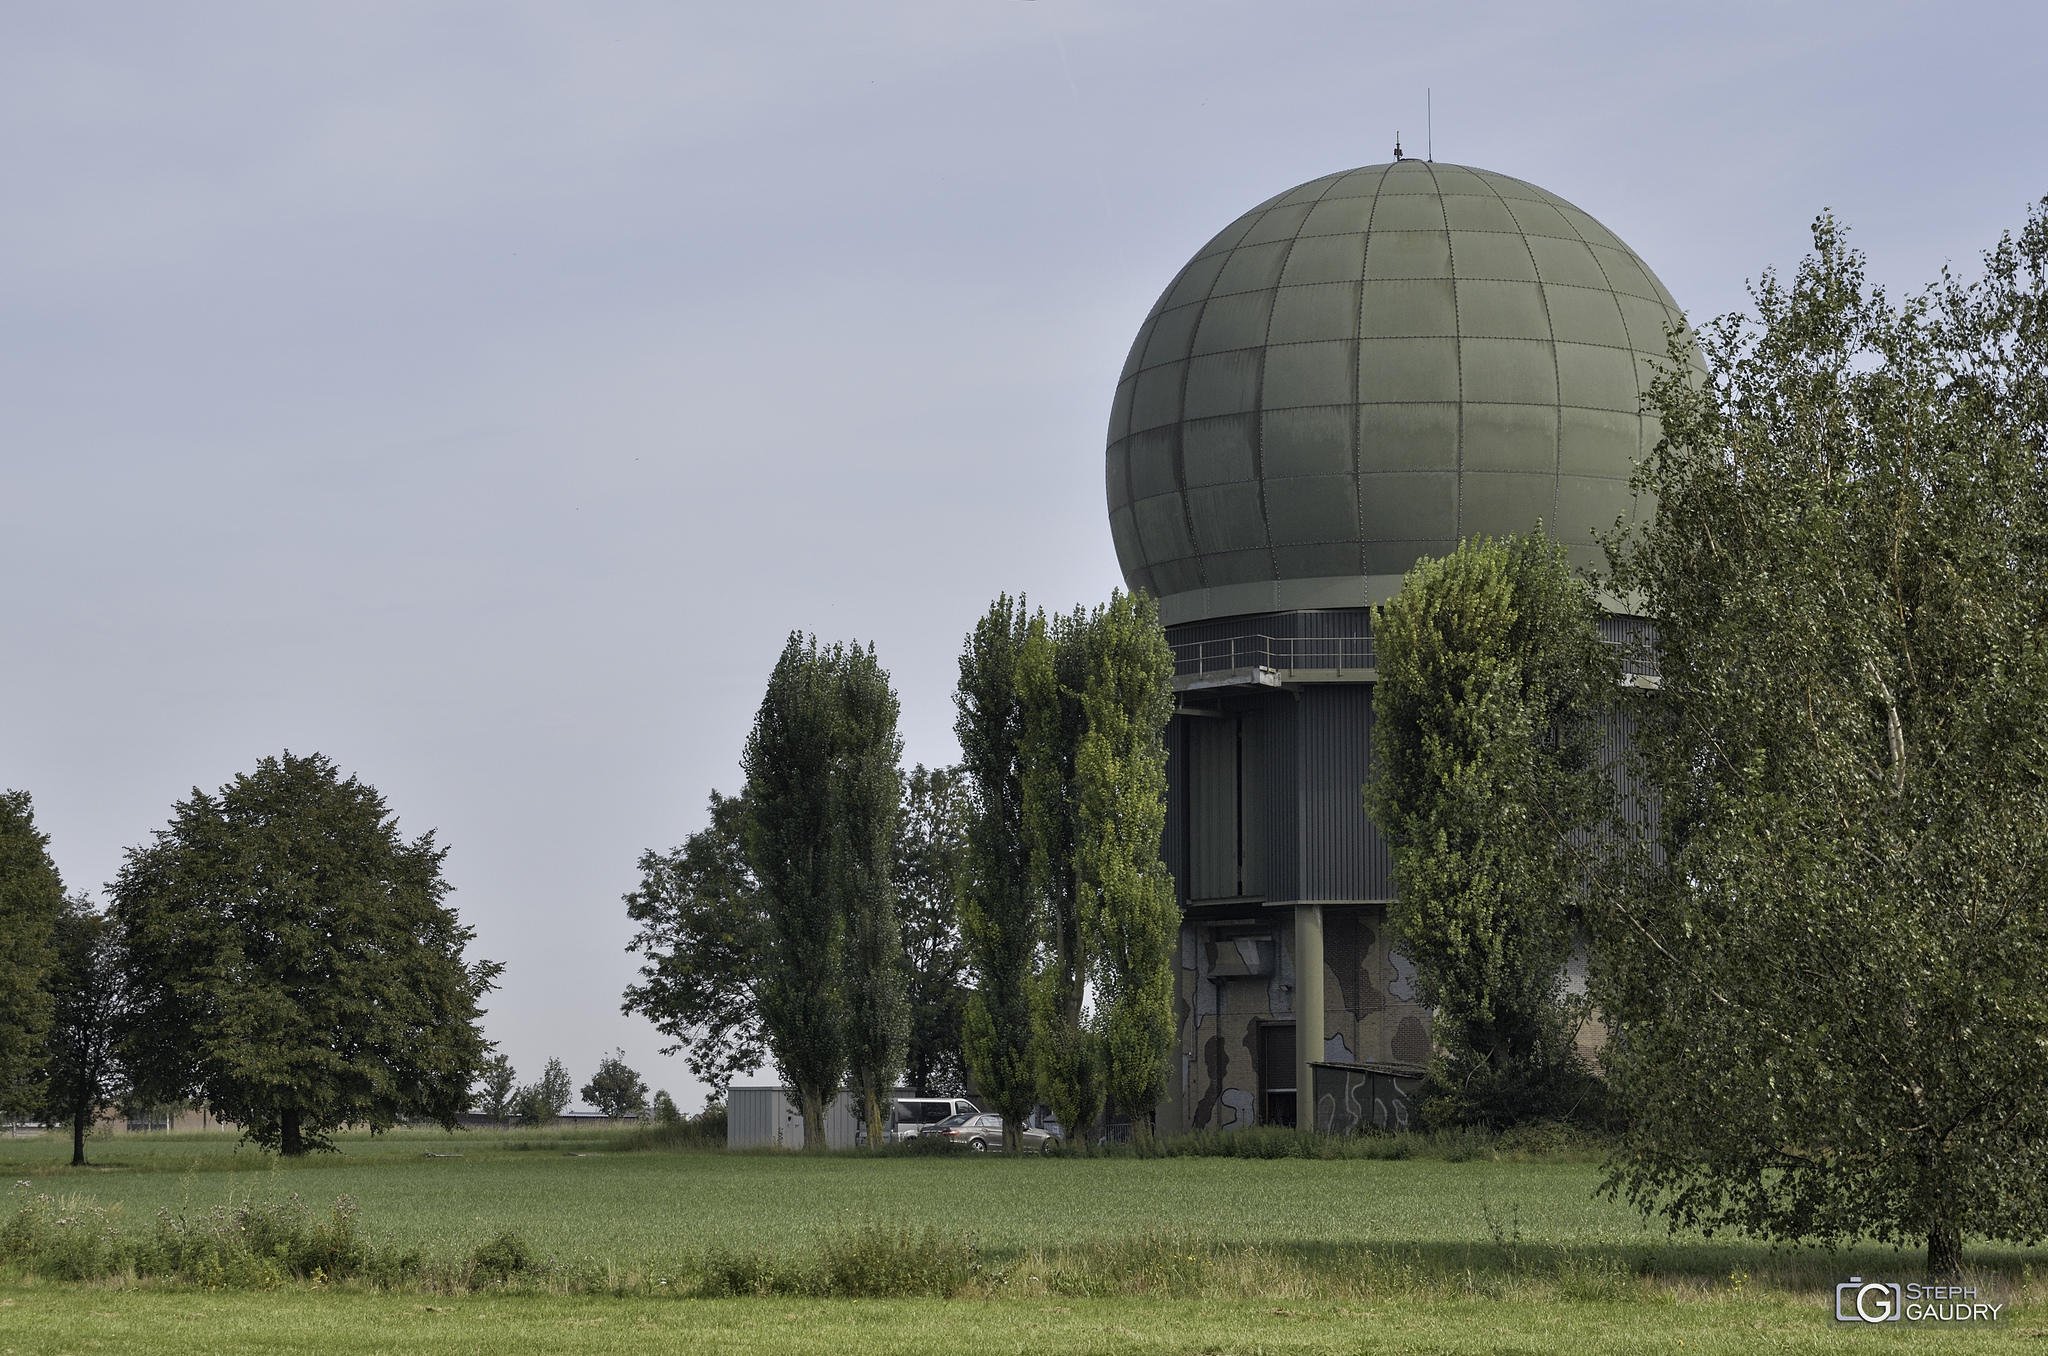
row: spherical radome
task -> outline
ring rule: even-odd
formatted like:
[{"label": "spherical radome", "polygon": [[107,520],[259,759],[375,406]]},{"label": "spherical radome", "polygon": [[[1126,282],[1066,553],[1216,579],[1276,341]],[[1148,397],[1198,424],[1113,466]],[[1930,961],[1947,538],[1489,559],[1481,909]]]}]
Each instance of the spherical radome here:
[{"label": "spherical radome", "polygon": [[1318,178],[1256,207],[1215,236],[1174,279],[1139,329],[1117,389],[1108,436],[1107,489],[1114,542],[1127,584],[1158,596],[1166,623],[1279,611],[1368,606],[1391,596],[1416,558],[1447,553],[1464,537],[1527,531],[1541,521],[1581,565],[1601,561],[1592,534],[1640,512],[1628,480],[1658,436],[1640,405],[1681,311],[1656,276],[1622,241],[1569,201],[1512,177],[1473,168],[1406,159]]}]

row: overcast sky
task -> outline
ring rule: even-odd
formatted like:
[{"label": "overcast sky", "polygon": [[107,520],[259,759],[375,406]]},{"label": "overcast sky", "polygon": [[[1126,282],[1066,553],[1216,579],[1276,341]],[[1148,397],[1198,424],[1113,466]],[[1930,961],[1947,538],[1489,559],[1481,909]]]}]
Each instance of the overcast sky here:
[{"label": "overcast sky", "polygon": [[30,789],[68,885],[97,892],[179,799],[283,750],[323,752],[383,790],[408,833],[436,829],[479,953],[508,963],[486,1025],[526,1078],[560,1055],[580,1085],[611,1046],[690,1108],[702,1097],[647,1023],[619,1015],[635,858],[701,827],[708,790],[738,788],[737,755],[768,669],[791,628],[876,643],[902,697],[907,760],[953,760],[951,688],[961,635],[998,590],[1061,606],[1101,600],[1119,579],[1106,526],[1100,456],[1114,381],[1141,317],[1189,254],[1240,212],[1304,179],[1426,148],[1425,91],[1433,90],[1436,158],[1511,173],[1571,199],[1629,241],[1696,317],[1739,306],[1746,277],[1797,261],[1812,216],[1833,207],[1895,288],[1963,268],[2048,190],[2048,8],[2035,4],[1355,4],[953,0],[949,3],[60,4],[0,7],[0,636],[0,786]]}]

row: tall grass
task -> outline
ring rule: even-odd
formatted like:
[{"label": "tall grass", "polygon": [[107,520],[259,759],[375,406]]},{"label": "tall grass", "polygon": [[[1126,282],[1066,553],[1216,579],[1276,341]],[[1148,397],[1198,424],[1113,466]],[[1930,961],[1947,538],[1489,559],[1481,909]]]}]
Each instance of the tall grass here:
[{"label": "tall grass", "polygon": [[1149,1159],[1207,1157],[1260,1159],[1353,1160],[1399,1161],[1417,1158],[1462,1163],[1480,1159],[1515,1161],[1539,1159],[1584,1161],[1605,1156],[1605,1142],[1569,1126],[1546,1121],[1500,1134],[1474,1129],[1390,1133],[1369,1130],[1347,1135],[1316,1134],[1283,1127],[1253,1127],[1231,1130],[1201,1130],[1168,1137],[1135,1136],[1128,1140],[1065,1150],[1068,1154]]},{"label": "tall grass", "polygon": [[184,1281],[214,1288],[272,1288],[297,1279],[316,1283],[360,1277],[390,1285],[418,1273],[423,1261],[417,1251],[376,1250],[360,1236],[354,1202],[346,1196],[337,1198],[325,1219],[318,1219],[296,1194],[281,1201],[219,1205],[193,1215],[159,1211],[151,1232],[125,1233],[109,1213],[91,1202],[16,1189],[16,1214],[0,1227],[0,1261],[30,1275],[62,1280],[98,1280],[118,1275]]},{"label": "tall grass", "polygon": [[[297,1199],[218,1206],[188,1214],[160,1211],[150,1229],[129,1233],[111,1214],[88,1202],[17,1190],[14,1216],[0,1224],[0,1275],[17,1279],[268,1290],[290,1285],[440,1293],[507,1292],[695,1297],[936,1298],[1195,1298],[1367,1302],[1388,1299],[1615,1303],[1672,1297],[1733,1298],[1758,1289],[1821,1293],[1840,1264],[1820,1254],[1778,1256],[1771,1264],[1717,1278],[1669,1270],[1656,1246],[1606,1249],[1549,1243],[1524,1237],[1519,1212],[1486,1210],[1491,1245],[1264,1244],[1219,1242],[1189,1230],[1148,1230],[1120,1237],[991,1253],[969,1232],[887,1219],[859,1219],[819,1231],[807,1247],[690,1247],[628,1268],[603,1259],[567,1259],[541,1254],[514,1231],[504,1231],[468,1251],[439,1254],[380,1245],[365,1234],[352,1203],[344,1196],[321,1218]],[[2038,1302],[2040,1286],[2031,1266],[2007,1275],[2016,1301]]]}]

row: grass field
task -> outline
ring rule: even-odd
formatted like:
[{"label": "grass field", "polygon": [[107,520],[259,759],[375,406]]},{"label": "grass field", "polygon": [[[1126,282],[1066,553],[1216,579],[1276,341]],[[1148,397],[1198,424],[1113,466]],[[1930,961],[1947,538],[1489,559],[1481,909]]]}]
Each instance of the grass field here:
[{"label": "grass field", "polygon": [[[94,1143],[95,1167],[73,1171],[57,1138],[0,1140],[0,1166],[21,1197],[44,1193],[106,1208],[124,1230],[148,1231],[160,1209],[188,1215],[225,1203],[299,1196],[316,1208],[351,1195],[371,1240],[448,1259],[512,1229],[577,1283],[526,1286],[535,1293],[325,1291],[299,1283],[261,1294],[115,1280],[53,1284],[18,1266],[0,1286],[0,1353],[69,1350],[565,1350],[651,1349],[929,1351],[951,1346],[1054,1351],[1539,1351],[1833,1349],[1850,1339],[1979,1352],[2038,1341],[2032,1250],[1972,1250],[1972,1264],[2000,1266],[2019,1287],[2003,1332],[1837,1331],[1823,1319],[1822,1293],[1837,1272],[1911,1269],[1918,1257],[1870,1247],[1845,1255],[1778,1253],[1746,1241],[1677,1237],[1595,1194],[1600,1168],[1583,1155],[1521,1160],[1307,1160],[819,1156],[629,1151],[626,1135],[517,1132],[345,1136],[341,1152],[286,1165],[221,1135],[114,1137]],[[976,1246],[976,1280],[954,1299],[671,1299],[662,1287],[713,1252],[802,1259],[875,1224],[928,1226]]]},{"label": "grass field", "polygon": [[1701,1353],[1894,1351],[1977,1353],[2040,1352],[2048,1332],[2023,1320],[1997,1332],[1843,1331],[1824,1322],[1816,1306],[1770,1297],[1731,1302],[1507,1305],[1482,1301],[1384,1302],[1362,1307],[1209,1300],[983,1301],[647,1301],[535,1296],[425,1300],[416,1297],[293,1292],[259,1295],[44,1287],[6,1291],[0,1307],[0,1348],[24,1356],[64,1353],[169,1351],[226,1356],[348,1356],[400,1352],[428,1356],[537,1351],[576,1356],[642,1356],[657,1352],[708,1352],[744,1356],[829,1352],[858,1356],[932,1356],[936,1353],[1375,1353],[1612,1356],[1649,1352]]}]

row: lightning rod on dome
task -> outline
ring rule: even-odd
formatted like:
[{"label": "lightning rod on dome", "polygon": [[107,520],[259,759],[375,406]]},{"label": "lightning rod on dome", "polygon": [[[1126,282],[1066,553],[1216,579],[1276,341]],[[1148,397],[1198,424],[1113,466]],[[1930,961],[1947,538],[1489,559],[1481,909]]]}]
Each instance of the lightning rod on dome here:
[{"label": "lightning rod on dome", "polygon": [[1426,159],[1433,164],[1433,88],[1426,88]]},{"label": "lightning rod on dome", "polygon": [[1400,135],[1397,129],[1394,148],[1394,158],[1397,162],[1403,159],[1403,154],[1400,142]]}]

